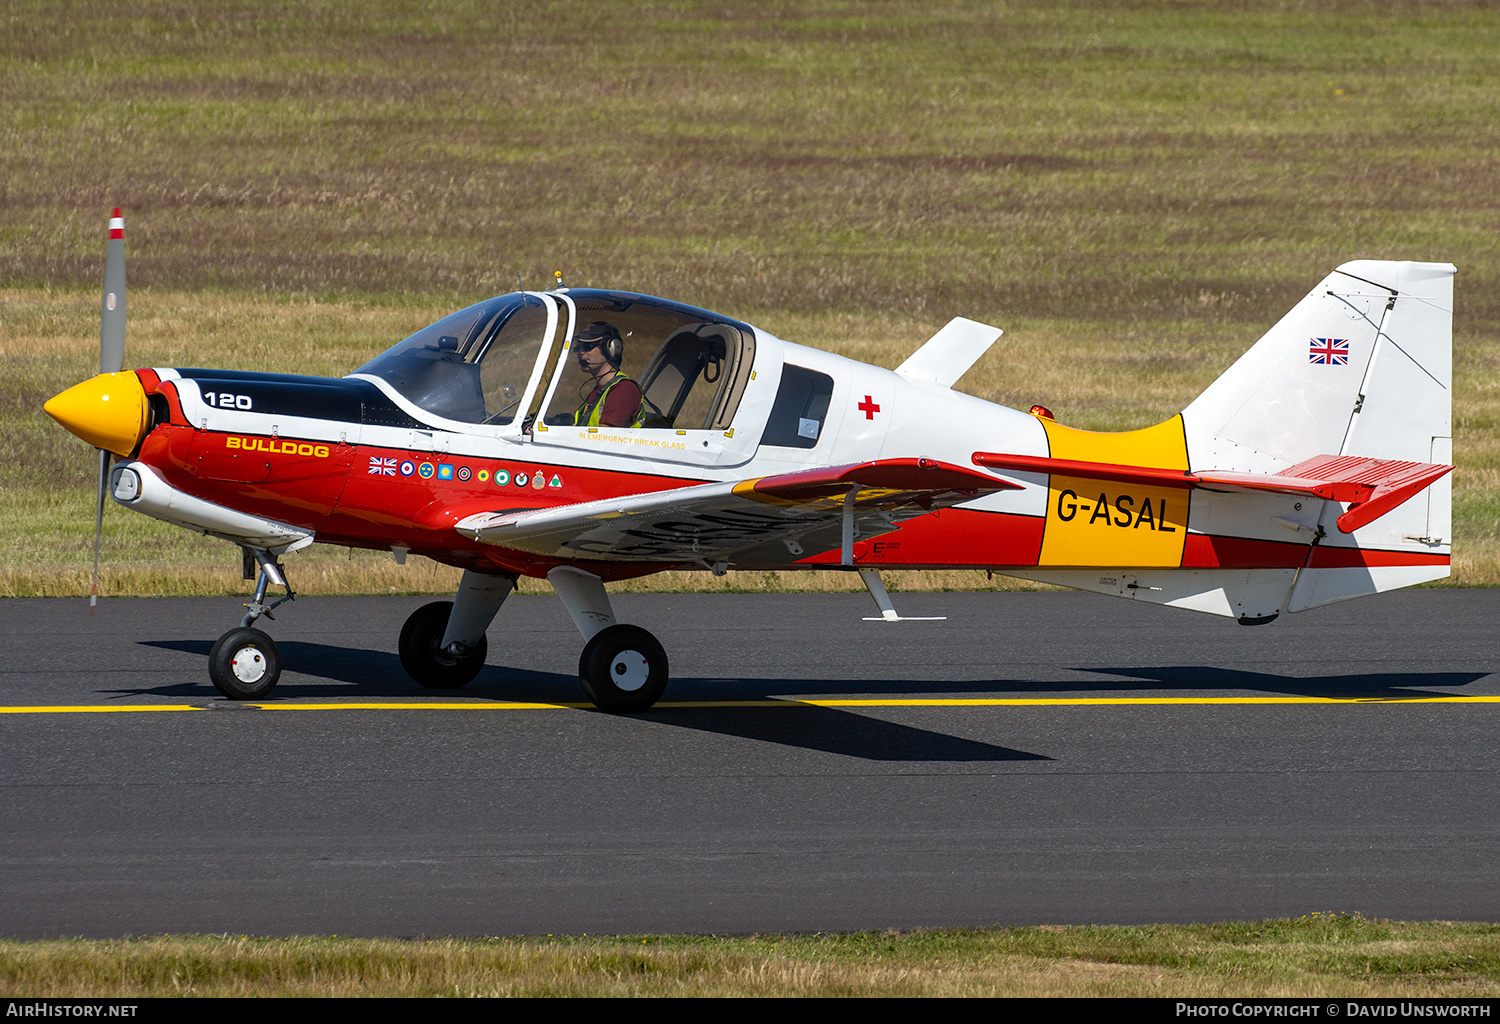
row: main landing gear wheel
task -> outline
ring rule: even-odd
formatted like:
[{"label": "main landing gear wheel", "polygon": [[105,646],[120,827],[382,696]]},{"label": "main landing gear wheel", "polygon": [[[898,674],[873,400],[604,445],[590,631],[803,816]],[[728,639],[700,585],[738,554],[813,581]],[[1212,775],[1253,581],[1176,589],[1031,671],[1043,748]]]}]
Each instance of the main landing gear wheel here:
[{"label": "main landing gear wheel", "polygon": [[209,671],[212,682],[222,695],[232,700],[255,700],[267,696],[277,684],[281,669],[279,651],[268,634],[254,628],[240,627],[226,633],[214,644],[209,657]]},{"label": "main landing gear wheel", "polygon": [[668,662],[664,649],[651,633],[637,626],[617,624],[601,631],[590,640],[581,654],[579,666],[580,682],[587,697],[601,710],[619,713],[632,713],[646,711],[660,699],[668,682]]},{"label": "main landing gear wheel", "polygon": [[461,655],[450,654],[440,647],[454,603],[443,601],[425,605],[410,616],[402,627],[398,644],[399,659],[410,677],[421,686],[436,689],[446,689],[462,687],[474,679],[484,666],[487,653],[487,638],[483,635]]}]

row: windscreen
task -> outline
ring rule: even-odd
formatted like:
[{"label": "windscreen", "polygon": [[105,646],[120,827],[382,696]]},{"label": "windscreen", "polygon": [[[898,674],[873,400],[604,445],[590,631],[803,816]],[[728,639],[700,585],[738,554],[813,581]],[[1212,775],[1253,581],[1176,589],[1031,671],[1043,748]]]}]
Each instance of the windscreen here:
[{"label": "windscreen", "polygon": [[382,378],[416,406],[437,416],[463,422],[502,425],[513,422],[541,346],[546,341],[547,305],[537,296],[512,294],[480,302],[450,315],[417,332],[355,371]]}]

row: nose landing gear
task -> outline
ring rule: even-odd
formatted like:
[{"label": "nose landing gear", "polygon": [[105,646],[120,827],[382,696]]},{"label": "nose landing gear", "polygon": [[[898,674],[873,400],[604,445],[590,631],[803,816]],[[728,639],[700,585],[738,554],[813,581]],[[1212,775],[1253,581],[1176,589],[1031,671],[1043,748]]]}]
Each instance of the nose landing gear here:
[{"label": "nose landing gear", "polygon": [[281,670],[279,652],[271,638],[260,630],[242,627],[227,632],[214,644],[209,657],[210,678],[221,694],[232,700],[253,700],[265,697],[276,685]]},{"label": "nose landing gear", "polygon": [[[212,648],[209,657],[209,675],[216,689],[229,700],[252,700],[264,698],[276,687],[281,669],[279,650],[269,635],[251,626],[262,615],[273,619],[272,609],[296,597],[285,577],[284,569],[268,549],[246,547],[245,551],[247,572],[252,560],[260,565],[255,592],[239,627],[223,634]],[[270,583],[285,587],[286,595],[268,605],[264,603],[267,589]]]}]

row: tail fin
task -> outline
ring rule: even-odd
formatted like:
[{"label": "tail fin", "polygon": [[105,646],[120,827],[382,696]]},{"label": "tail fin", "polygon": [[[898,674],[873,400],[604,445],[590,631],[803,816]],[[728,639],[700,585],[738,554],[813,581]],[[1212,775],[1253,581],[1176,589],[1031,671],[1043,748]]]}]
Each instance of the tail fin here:
[{"label": "tail fin", "polygon": [[[1269,621],[1278,614],[1445,577],[1450,573],[1450,529],[1452,264],[1356,260],[1331,273],[1199,397],[1175,418],[1150,429],[1119,434],[1092,434],[1043,422],[1050,448],[1047,457],[975,452],[975,464],[1050,474],[1048,516],[1037,570],[1017,576],[1227,615],[1249,624]],[[1087,519],[1063,499],[1098,494]],[[1124,515],[1126,506],[1156,513],[1153,522]],[[1114,493],[1099,481],[1127,485]]]},{"label": "tail fin", "polygon": [[[1276,473],[1321,454],[1423,463],[1451,464],[1452,326],[1453,264],[1359,260],[1341,265],[1182,413],[1191,469]],[[1305,526],[1323,534],[1288,599],[1290,611],[1447,576],[1451,536],[1451,477],[1443,477],[1422,493],[1347,536],[1334,526],[1341,510],[1337,502],[1323,502],[1317,522]],[[1387,566],[1339,555],[1339,548],[1389,551]]]},{"label": "tail fin", "polygon": [[1317,286],[1183,412],[1191,468],[1273,473],[1318,455],[1355,455],[1420,462],[1436,461],[1433,442],[1451,439],[1451,338],[1453,265],[1444,263],[1358,261],[1342,265]]}]

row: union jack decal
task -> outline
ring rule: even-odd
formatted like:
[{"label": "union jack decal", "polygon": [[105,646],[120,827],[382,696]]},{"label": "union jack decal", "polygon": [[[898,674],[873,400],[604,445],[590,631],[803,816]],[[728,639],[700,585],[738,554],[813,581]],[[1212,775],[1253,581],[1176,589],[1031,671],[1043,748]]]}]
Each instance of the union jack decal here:
[{"label": "union jack decal", "polygon": [[1349,343],[1347,339],[1313,338],[1310,342],[1309,356],[1311,364],[1320,365],[1347,365],[1349,358]]},{"label": "union jack decal", "polygon": [[391,458],[370,457],[368,471],[369,475],[378,475],[393,476],[397,475],[398,460]]}]

